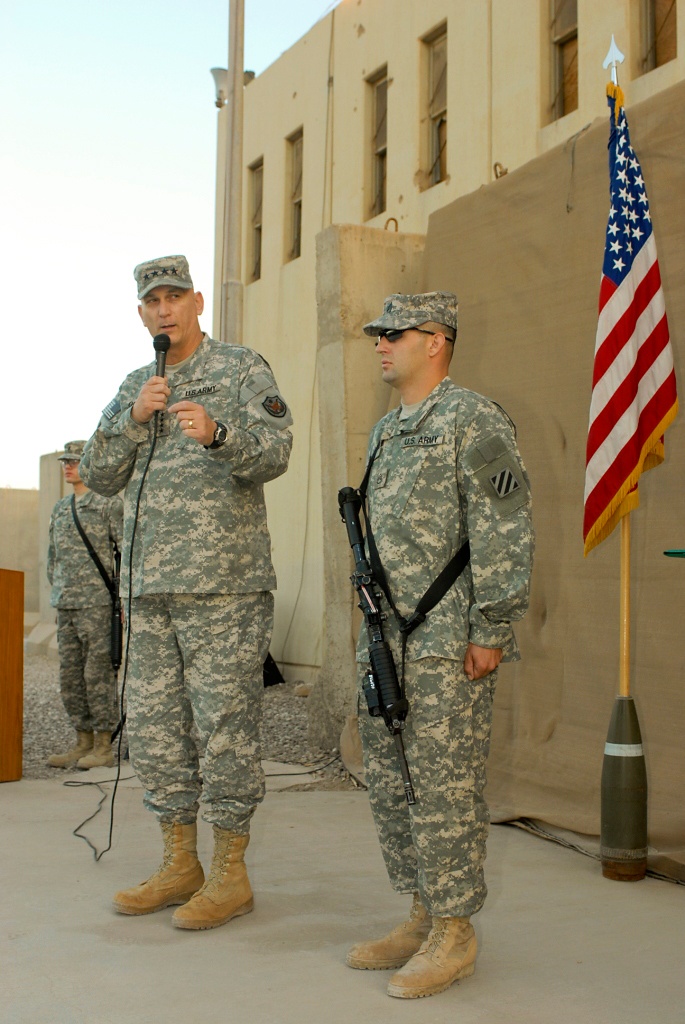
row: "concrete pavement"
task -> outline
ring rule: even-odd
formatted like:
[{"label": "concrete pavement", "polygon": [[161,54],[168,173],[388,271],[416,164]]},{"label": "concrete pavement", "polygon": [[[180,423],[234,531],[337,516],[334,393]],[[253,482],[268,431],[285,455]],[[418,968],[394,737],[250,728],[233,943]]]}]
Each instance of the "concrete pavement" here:
[{"label": "concrete pavement", "polygon": [[[426,1024],[684,1024],[685,986],[682,964],[685,941],[685,888],[652,879],[630,884],[604,880],[597,862],[511,827],[492,828],[487,866],[490,894],[484,910],[474,920],[481,950],[475,975],[442,994],[423,1000],[399,1001],[385,995],[389,972],[357,972],[344,966],[345,949],[357,939],[380,935],[404,917],[410,900],[393,894],[386,879],[365,792],[275,792],[275,779],[255,817],[247,861],[255,896],[255,912],[218,929],[196,933],[171,928],[172,908],[140,919],[116,915],[108,900],[117,889],[141,881],[159,865],[161,842],[155,820],[143,810],[137,781],[123,782],[117,795],[113,849],[98,863],[70,831],[97,806],[98,791],[91,787],[72,789],[49,779],[0,785],[0,871],[2,878],[0,958],[2,1024],[338,1024],[387,1024],[404,1021]],[[104,811],[84,830],[100,847],[106,844],[108,816]],[[202,823],[199,852],[206,865],[211,856],[211,830]],[[110,778],[112,773],[102,769],[77,779]]]}]

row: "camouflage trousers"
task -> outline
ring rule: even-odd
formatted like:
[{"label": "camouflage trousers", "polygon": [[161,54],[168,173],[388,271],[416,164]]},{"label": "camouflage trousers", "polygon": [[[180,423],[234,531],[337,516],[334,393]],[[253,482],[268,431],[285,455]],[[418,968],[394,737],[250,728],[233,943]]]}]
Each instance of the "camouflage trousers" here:
[{"label": "camouflage trousers", "polygon": [[[249,833],[250,819],[265,790],[260,743],[263,691],[263,663],[267,655],[273,623],[273,594],[266,592],[246,594],[173,594],[150,595],[133,598],[126,688],[129,748],[132,765],[145,789],[144,804],[162,820],[189,824],[196,820],[201,795],[206,807],[202,817],[222,828],[241,834]],[[198,750],[191,731],[195,722],[205,754],[201,777]]]},{"label": "camouflage trousers", "polygon": [[118,720],[116,682],[110,659],[111,608],[109,604],[75,609],[57,608],[57,636],[60,666],[60,689],[64,707],[74,728],[80,731],[113,731]]},{"label": "camouflage trousers", "polygon": [[[417,802],[412,807],[406,803],[395,743],[382,718],[370,718],[363,693],[359,698],[359,722],[371,806],[391,884],[396,891],[406,893],[418,891],[428,912],[439,917],[469,917],[481,908],[487,894],[483,868],[490,817],[484,797],[496,672],[473,683],[465,677],[462,662],[437,658],[424,658],[405,665],[405,685],[410,708],[402,738]],[[365,665],[358,665],[361,687]]]}]

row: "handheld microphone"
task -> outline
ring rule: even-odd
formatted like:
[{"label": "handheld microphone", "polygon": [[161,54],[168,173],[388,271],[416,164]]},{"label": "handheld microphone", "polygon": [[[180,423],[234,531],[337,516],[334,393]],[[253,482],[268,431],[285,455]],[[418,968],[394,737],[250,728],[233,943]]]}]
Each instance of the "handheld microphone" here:
[{"label": "handheld microphone", "polygon": [[[156,355],[156,362],[155,375],[161,377],[165,377],[166,354],[170,347],[170,339],[167,334],[163,333],[154,336],[153,343]],[[164,422],[164,411],[157,411],[155,414],[155,436],[159,436],[162,431]]]},{"label": "handheld microphone", "polygon": [[161,333],[154,337],[153,344],[156,354],[156,365],[155,376],[165,377],[166,354],[170,347],[170,339],[167,334]]}]

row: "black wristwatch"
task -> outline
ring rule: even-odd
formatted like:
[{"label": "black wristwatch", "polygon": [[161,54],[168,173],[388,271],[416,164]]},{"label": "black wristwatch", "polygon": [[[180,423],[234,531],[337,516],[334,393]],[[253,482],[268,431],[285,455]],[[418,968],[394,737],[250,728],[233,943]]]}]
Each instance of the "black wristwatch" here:
[{"label": "black wristwatch", "polygon": [[204,445],[205,449],[210,450],[214,450],[220,448],[225,444],[227,437],[227,427],[222,423],[216,420],[216,429],[214,433],[213,439],[210,445]]}]

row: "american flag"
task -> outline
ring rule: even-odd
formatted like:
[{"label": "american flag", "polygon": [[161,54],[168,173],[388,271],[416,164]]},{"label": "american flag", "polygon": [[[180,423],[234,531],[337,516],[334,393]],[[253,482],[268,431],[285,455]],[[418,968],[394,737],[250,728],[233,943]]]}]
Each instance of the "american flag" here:
[{"label": "american flag", "polygon": [[669,333],[655,243],[644,180],[630,138],[621,89],[612,83],[606,87],[610,111],[609,159],[611,204],[607,229],[600,294],[586,463],[584,529],[585,555],[610,534],[621,518],[639,505],[637,482],[642,472],[661,463],[664,458],[663,434],[676,416],[678,404]]}]

